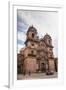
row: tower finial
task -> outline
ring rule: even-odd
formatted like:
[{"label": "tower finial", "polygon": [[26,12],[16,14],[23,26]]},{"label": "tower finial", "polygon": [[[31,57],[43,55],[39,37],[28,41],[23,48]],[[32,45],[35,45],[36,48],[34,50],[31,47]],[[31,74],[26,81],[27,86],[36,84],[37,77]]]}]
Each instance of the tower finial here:
[{"label": "tower finial", "polygon": [[32,26],[33,28],[33,23]]}]

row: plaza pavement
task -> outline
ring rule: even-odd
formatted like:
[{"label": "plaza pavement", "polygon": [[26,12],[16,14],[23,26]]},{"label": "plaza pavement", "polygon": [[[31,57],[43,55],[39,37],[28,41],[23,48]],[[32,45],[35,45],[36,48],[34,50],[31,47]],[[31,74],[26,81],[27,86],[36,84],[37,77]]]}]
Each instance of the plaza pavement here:
[{"label": "plaza pavement", "polygon": [[58,73],[56,72],[52,75],[47,75],[44,73],[34,73],[30,75],[28,74],[24,75],[22,74],[18,74],[17,76],[17,80],[23,80],[27,79],[25,80],[32,79],[46,79],[53,78],[57,78],[58,77]]}]

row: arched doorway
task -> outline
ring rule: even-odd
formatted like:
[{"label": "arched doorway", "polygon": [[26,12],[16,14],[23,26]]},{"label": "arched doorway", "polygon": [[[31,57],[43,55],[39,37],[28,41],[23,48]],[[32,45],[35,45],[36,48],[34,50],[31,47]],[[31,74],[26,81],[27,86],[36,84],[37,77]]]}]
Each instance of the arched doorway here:
[{"label": "arched doorway", "polygon": [[41,63],[41,72],[46,72],[46,67],[45,63]]}]

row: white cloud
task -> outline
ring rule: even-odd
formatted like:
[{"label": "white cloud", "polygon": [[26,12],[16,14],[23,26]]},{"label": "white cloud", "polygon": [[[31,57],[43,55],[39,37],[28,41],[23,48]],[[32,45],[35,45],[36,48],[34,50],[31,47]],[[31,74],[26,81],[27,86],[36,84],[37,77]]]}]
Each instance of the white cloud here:
[{"label": "white cloud", "polygon": [[26,39],[26,35],[22,32],[18,32],[17,36],[18,34],[17,38],[18,36],[18,40],[20,40],[25,41]]}]

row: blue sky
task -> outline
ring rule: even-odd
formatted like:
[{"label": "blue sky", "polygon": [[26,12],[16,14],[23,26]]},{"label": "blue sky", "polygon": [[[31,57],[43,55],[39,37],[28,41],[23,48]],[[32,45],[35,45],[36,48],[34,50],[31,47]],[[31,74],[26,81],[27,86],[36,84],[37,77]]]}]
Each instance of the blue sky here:
[{"label": "blue sky", "polygon": [[28,29],[28,27],[32,25],[37,29],[39,37],[41,38],[42,37],[47,33],[50,35],[51,35],[53,41],[52,42],[54,47],[53,51],[54,49],[54,55],[57,56],[58,56],[58,13],[56,12],[48,12],[42,11],[44,12],[40,11],[42,12],[38,11],[28,11],[24,10],[26,11],[22,10],[18,10],[17,13],[17,24],[18,38],[17,42],[18,48],[18,53],[20,49],[21,48],[25,46],[24,43],[26,39],[26,33]]}]

